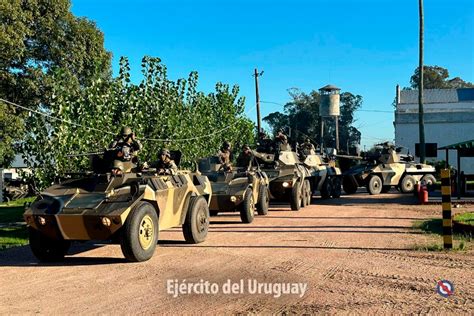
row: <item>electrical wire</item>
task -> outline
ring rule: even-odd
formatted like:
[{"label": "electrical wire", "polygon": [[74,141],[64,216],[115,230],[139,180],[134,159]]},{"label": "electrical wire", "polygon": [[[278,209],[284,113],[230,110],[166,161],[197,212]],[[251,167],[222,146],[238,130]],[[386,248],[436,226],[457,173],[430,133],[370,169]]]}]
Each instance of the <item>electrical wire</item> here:
[{"label": "electrical wire", "polygon": [[[189,138],[175,139],[168,139],[146,138],[142,138],[139,140],[144,141],[167,142],[185,142],[205,138],[219,134],[228,129],[238,124],[242,120],[246,117],[238,117],[236,122],[221,129],[205,135],[202,135]],[[115,133],[109,132],[86,126],[66,120],[35,110],[28,108],[1,98],[0,97],[0,101],[4,102],[13,106],[23,109],[32,113],[35,113],[51,119],[59,121],[76,126],[82,127],[90,130],[108,134],[115,135]],[[252,108],[243,114],[247,115],[255,109]]]}]

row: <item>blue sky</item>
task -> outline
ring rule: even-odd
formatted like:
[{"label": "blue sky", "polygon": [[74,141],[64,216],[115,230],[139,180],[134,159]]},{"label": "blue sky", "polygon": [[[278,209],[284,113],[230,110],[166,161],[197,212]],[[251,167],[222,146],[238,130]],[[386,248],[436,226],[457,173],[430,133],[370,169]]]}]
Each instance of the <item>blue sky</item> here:
[{"label": "blue sky", "polygon": [[[260,80],[260,99],[283,104],[290,100],[286,89],[296,87],[306,92],[332,83],[351,93],[363,95],[364,101],[362,110],[392,111],[396,83],[408,87],[410,77],[418,63],[418,0],[309,0],[305,1],[253,0],[230,1],[220,0],[183,0],[179,1],[125,0],[73,0],[72,11],[76,16],[84,16],[96,22],[105,35],[105,47],[114,54],[113,65],[116,73],[120,56],[128,56],[131,63],[133,81],[140,80],[140,60],[145,55],[160,57],[166,65],[171,79],[186,78],[191,70],[199,71],[199,89],[210,93],[218,81],[239,85],[250,117],[255,120],[255,92],[252,74],[254,67],[265,71]],[[442,66],[448,69],[452,77],[458,76],[468,81],[474,82],[474,5],[472,0],[425,0],[425,64]],[[356,125],[362,132],[362,145],[369,146],[384,139],[394,139],[393,113],[358,111]],[[273,104],[262,104],[262,117],[274,111],[281,111],[283,107]]]}]

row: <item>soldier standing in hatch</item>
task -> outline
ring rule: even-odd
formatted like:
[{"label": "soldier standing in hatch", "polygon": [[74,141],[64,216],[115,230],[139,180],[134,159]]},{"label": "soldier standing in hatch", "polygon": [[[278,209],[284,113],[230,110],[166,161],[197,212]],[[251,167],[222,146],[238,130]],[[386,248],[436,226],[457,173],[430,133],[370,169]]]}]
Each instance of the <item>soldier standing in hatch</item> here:
[{"label": "soldier standing in hatch", "polygon": [[230,171],[231,169],[231,163],[232,157],[231,146],[229,142],[228,141],[224,141],[218,153],[219,161],[225,171]]},{"label": "soldier standing in hatch", "polygon": [[237,164],[236,164],[238,168],[242,168],[246,170],[249,168],[253,157],[253,154],[249,146],[248,145],[244,145],[242,148],[242,152],[239,155],[237,159]]},{"label": "soldier standing in hatch", "polygon": [[176,163],[171,159],[171,155],[169,150],[164,148],[160,151],[160,155],[158,160],[152,163],[151,166],[152,168],[156,168],[159,175],[172,175],[176,174],[178,169]]},{"label": "soldier standing in hatch", "polygon": [[304,144],[302,145],[302,149],[303,153],[305,156],[312,155],[316,154],[316,150],[314,145],[311,142],[309,138],[306,138]]},{"label": "soldier standing in hatch", "polygon": [[113,142],[109,145],[108,149],[116,152],[113,163],[112,173],[116,174],[120,174],[124,172],[130,172],[136,165],[138,161],[137,156],[138,153],[143,147],[139,140],[136,138],[130,127],[123,126],[120,133]]}]

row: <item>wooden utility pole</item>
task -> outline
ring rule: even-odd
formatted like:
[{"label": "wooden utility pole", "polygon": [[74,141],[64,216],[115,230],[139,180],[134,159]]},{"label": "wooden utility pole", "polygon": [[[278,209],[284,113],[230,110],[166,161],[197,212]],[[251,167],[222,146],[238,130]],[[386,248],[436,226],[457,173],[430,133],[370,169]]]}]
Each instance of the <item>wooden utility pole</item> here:
[{"label": "wooden utility pole", "polygon": [[423,96],[424,85],[423,84],[424,74],[423,57],[424,35],[424,23],[423,4],[423,0],[419,0],[419,18],[420,22],[419,35],[419,81],[418,85],[419,91],[418,99],[419,103],[419,136],[420,162],[425,163],[426,159],[425,144],[424,121]]},{"label": "wooden utility pole", "polygon": [[258,77],[263,75],[263,71],[262,71],[259,73],[257,69],[258,68],[255,68],[254,73],[255,81],[256,95],[256,99],[257,119],[257,139],[259,136],[260,131],[261,133],[261,123],[260,108],[259,89],[258,81]]}]

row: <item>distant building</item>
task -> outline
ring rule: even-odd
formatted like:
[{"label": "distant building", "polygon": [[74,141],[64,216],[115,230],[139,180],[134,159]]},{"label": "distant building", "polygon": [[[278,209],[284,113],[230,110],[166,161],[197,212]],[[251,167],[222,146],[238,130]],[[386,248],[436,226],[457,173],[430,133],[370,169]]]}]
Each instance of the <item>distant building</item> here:
[{"label": "distant building", "polygon": [[[424,90],[424,106],[425,140],[427,144],[431,143],[432,149],[473,139],[474,137],[474,88],[466,88],[464,89],[428,89]],[[408,147],[410,153],[415,154],[415,148],[419,142],[418,95],[418,90],[399,90],[397,85],[396,107],[394,124],[395,130],[395,141],[398,146]],[[474,159],[470,158],[461,158],[462,169],[469,174],[474,174]],[[437,151],[431,150],[435,153],[435,157],[431,157],[427,156],[427,160],[445,160],[445,151]],[[450,152],[449,160],[451,165],[456,165],[456,152]]]}]

